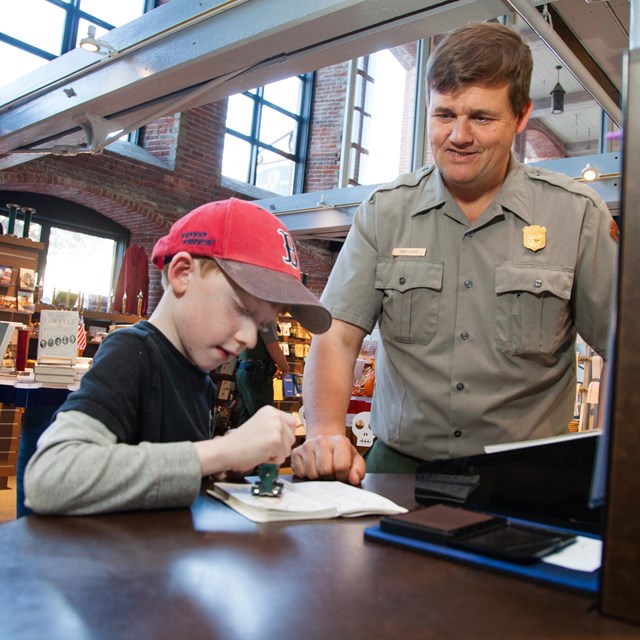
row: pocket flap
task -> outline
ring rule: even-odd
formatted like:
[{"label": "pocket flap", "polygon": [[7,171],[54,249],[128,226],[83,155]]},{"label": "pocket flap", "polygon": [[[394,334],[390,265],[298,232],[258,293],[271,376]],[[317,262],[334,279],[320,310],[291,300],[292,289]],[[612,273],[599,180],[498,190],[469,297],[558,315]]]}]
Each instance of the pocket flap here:
[{"label": "pocket flap", "polygon": [[440,292],[442,288],[444,265],[443,261],[429,260],[404,260],[395,258],[388,261],[379,261],[376,267],[376,278],[375,287],[380,290],[391,289],[402,292],[418,288],[429,288]]},{"label": "pocket flap", "polygon": [[573,268],[538,265],[503,263],[495,266],[495,288],[497,294],[520,291],[525,291],[537,295],[545,291],[563,299],[570,300],[574,274]]}]

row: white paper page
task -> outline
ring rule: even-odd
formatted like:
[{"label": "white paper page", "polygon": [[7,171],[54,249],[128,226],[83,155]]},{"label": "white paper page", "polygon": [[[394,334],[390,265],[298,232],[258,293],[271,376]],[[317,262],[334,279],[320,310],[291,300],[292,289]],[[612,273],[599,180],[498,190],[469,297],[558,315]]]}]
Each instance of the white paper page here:
[{"label": "white paper page", "polygon": [[[224,483],[216,483],[215,488],[230,496],[229,505],[248,517],[248,513],[262,521],[276,520],[279,516],[283,519],[304,515],[310,518],[322,517],[326,518],[337,517],[338,513],[334,503],[320,502],[300,493],[289,491],[284,487],[282,493],[279,497],[268,497],[251,495],[251,484]],[[250,512],[241,510],[240,505],[248,508]],[[220,497],[218,494],[213,497]]]},{"label": "white paper page", "polygon": [[592,572],[600,568],[601,564],[602,550],[602,541],[595,539],[582,536],[578,536],[574,543],[555,553],[547,556],[542,559],[545,562],[570,569],[587,572]]},{"label": "white paper page", "polygon": [[303,494],[309,498],[326,503],[334,504],[338,510],[340,515],[344,517],[353,517],[368,514],[394,514],[403,513],[407,510],[388,499],[375,493],[338,481],[310,481],[298,483],[291,483],[284,480],[284,493],[293,492]]},{"label": "white paper page", "polygon": [[[336,481],[311,481],[294,483],[281,479],[283,490],[279,498],[256,496],[251,494],[251,484],[215,483],[216,490],[207,492],[224,502],[249,519],[260,522],[334,518],[339,516],[352,517],[369,514],[392,514],[403,513],[408,510],[375,493]],[[251,482],[259,482],[258,476],[246,478]]]}]

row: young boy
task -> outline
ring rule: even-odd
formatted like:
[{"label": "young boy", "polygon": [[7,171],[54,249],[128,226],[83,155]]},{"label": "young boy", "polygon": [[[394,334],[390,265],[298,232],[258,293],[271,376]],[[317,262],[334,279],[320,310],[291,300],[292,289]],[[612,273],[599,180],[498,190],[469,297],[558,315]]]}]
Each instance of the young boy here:
[{"label": "young boy", "polygon": [[302,283],[296,250],[290,235],[276,217],[253,203],[232,199],[203,205],[180,219],[154,247],[151,261],[163,271],[164,294],[150,319],[113,333],[103,342],[78,391],[68,397],[41,438],[25,473],[26,505],[38,513],[77,514],[190,505],[198,494],[202,476],[249,469],[263,462],[282,464],[295,441],[293,415],[265,406],[253,418],[223,437],[212,438],[213,386],[208,372],[256,343],[258,328],[271,322],[279,310],[286,310],[313,334],[328,330],[332,316]]}]

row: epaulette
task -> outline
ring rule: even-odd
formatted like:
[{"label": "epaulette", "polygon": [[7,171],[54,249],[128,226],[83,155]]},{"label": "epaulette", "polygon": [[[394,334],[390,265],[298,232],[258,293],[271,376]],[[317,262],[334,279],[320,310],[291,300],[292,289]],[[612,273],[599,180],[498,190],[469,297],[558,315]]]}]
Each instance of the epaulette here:
[{"label": "epaulette", "polygon": [[595,206],[599,206],[602,202],[602,198],[594,189],[583,183],[575,180],[565,174],[537,167],[525,167],[525,174],[529,179],[540,181],[565,190],[566,191],[589,198]]},{"label": "epaulette", "polygon": [[389,191],[393,190],[399,187],[414,187],[418,185],[420,181],[433,172],[435,168],[435,165],[426,165],[410,173],[400,174],[394,181],[382,184],[375,188],[366,200],[368,201],[372,199],[377,193]]}]

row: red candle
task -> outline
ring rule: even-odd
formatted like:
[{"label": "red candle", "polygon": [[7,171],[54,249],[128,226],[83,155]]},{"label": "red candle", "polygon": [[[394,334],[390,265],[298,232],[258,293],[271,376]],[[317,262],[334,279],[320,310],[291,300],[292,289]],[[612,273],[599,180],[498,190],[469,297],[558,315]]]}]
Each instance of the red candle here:
[{"label": "red candle", "polygon": [[28,351],[29,333],[29,329],[18,329],[16,356],[16,371],[24,371],[26,368],[27,355]]}]

